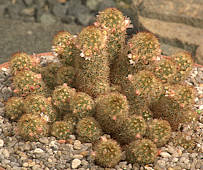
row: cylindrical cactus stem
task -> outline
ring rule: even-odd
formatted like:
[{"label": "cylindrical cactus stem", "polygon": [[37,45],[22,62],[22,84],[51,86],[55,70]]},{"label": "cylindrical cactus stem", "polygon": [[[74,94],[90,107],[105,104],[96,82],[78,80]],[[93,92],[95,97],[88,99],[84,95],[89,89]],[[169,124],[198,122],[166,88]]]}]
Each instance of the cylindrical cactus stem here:
[{"label": "cylindrical cactus stem", "polygon": [[108,8],[102,11],[101,11],[97,17],[96,22],[93,24],[97,27],[99,27],[107,31],[108,38],[107,47],[109,58],[110,63],[112,64],[114,59],[118,57],[124,48],[125,44],[126,34],[126,29],[132,26],[130,23],[130,19],[126,17],[123,16],[122,12],[115,8]]},{"label": "cylindrical cactus stem", "polygon": [[74,68],[75,64],[76,58],[79,54],[79,50],[76,48],[75,44],[76,36],[70,34],[69,32],[65,31],[61,31],[57,33],[53,39],[52,46],[52,50],[54,53],[58,58],[61,63],[66,66],[73,66]]},{"label": "cylindrical cactus stem", "polygon": [[78,69],[76,75],[76,87],[78,90],[86,93],[93,97],[109,92],[110,90],[109,73],[110,71],[108,58],[106,52],[106,31],[102,31],[102,30],[93,26],[88,26],[82,30],[78,36],[78,42],[77,47],[81,50],[81,54],[80,55],[81,57],[78,61],[79,68]]},{"label": "cylindrical cactus stem", "polygon": [[175,64],[177,69],[177,73],[175,75],[174,79],[174,83],[178,83],[186,79],[187,77],[190,73],[192,69],[194,64],[191,54],[185,51],[183,51],[172,55],[171,58],[171,59]]},{"label": "cylindrical cactus stem", "polygon": [[152,33],[146,32],[140,32],[135,35],[129,40],[127,45],[128,45],[129,52],[128,57],[131,64],[141,70],[151,64],[155,61],[160,59],[161,53],[160,44],[158,40]]}]

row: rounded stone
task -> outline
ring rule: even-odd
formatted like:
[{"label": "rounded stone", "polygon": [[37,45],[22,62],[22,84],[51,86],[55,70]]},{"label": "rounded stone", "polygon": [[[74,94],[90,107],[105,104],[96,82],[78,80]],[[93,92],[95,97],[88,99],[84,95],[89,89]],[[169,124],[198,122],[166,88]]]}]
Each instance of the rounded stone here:
[{"label": "rounded stone", "polygon": [[81,162],[82,161],[78,159],[74,159],[72,162],[72,163],[71,167],[74,168],[78,168],[80,166]]},{"label": "rounded stone", "polygon": [[0,140],[0,147],[3,147],[4,143],[4,142],[1,138]]},{"label": "rounded stone", "polygon": [[80,141],[79,140],[75,140],[74,145],[74,149],[79,150],[82,148],[82,145]]}]

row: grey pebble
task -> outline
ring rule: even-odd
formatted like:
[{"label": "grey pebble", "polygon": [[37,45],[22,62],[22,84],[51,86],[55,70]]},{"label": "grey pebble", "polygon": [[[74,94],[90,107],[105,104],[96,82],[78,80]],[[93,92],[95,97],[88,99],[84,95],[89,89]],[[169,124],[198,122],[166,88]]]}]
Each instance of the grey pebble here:
[{"label": "grey pebble", "polygon": [[41,17],[40,18],[40,22],[43,24],[49,26],[47,25],[51,25],[57,22],[56,21],[56,20],[54,16],[48,13],[43,13]]},{"label": "grey pebble", "polygon": [[47,137],[43,137],[39,139],[40,142],[44,144],[48,144],[49,142],[48,138]]}]

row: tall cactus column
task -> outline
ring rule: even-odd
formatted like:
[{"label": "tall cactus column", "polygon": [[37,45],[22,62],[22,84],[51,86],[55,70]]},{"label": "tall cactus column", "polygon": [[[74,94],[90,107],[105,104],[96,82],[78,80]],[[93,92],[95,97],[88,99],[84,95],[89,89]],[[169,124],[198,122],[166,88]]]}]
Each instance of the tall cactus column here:
[{"label": "tall cactus column", "polygon": [[91,26],[84,28],[80,33],[77,38],[77,46],[81,51],[80,56],[81,56],[78,60],[79,66],[77,72],[76,85],[79,91],[85,92],[86,93],[93,97],[97,97],[98,95],[106,93],[110,91],[109,78],[110,71],[108,57],[106,47],[107,35],[106,31],[99,29],[101,28],[97,28],[94,26]]},{"label": "tall cactus column", "polygon": [[114,8],[108,8],[102,11],[101,11],[97,17],[96,21],[94,24],[95,26],[103,29],[107,32],[108,36],[107,47],[108,54],[109,56],[110,64],[114,64],[114,60],[120,56],[124,52],[126,36],[126,30],[132,26],[130,23],[130,19],[129,19],[122,14],[118,9]]}]

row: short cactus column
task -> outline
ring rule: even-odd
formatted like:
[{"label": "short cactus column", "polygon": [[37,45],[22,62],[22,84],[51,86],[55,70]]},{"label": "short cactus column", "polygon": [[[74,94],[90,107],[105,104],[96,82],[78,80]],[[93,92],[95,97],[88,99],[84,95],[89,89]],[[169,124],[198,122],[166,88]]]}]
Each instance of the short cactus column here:
[{"label": "short cactus column", "polygon": [[76,77],[76,86],[79,90],[88,94],[93,97],[109,92],[110,91],[109,72],[110,74],[109,62],[107,57],[106,48],[106,43],[107,37],[106,32],[100,29],[93,26],[90,26],[83,29],[78,36],[78,42],[77,47],[81,50],[80,59],[78,59],[79,65],[78,71]]}]

